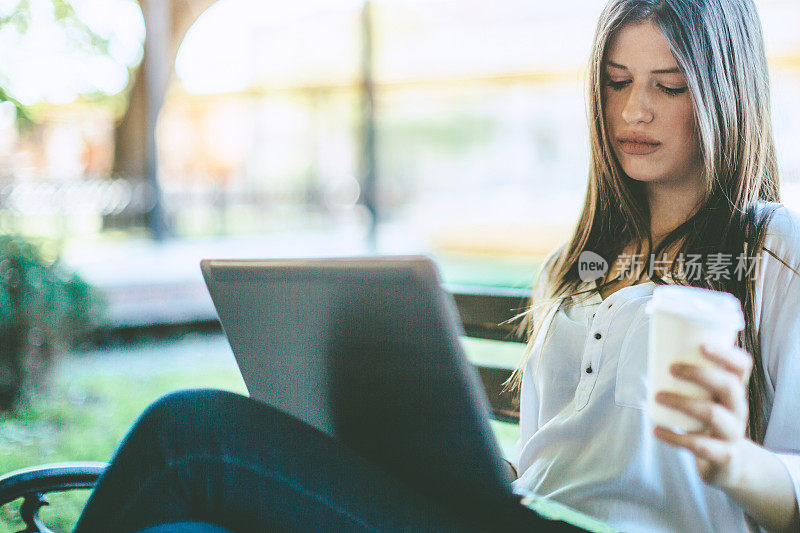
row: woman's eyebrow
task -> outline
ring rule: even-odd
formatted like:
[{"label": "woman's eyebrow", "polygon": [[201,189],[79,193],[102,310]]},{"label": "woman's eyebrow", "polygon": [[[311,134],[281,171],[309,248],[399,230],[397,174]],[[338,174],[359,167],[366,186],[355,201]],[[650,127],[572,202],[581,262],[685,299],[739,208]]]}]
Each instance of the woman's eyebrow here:
[{"label": "woman's eyebrow", "polygon": [[[678,73],[682,73],[678,67],[671,67],[673,68],[657,69],[650,72],[653,74],[661,74]],[[624,65],[618,64],[610,60],[606,60],[606,64],[609,66],[621,69],[628,70]]]}]

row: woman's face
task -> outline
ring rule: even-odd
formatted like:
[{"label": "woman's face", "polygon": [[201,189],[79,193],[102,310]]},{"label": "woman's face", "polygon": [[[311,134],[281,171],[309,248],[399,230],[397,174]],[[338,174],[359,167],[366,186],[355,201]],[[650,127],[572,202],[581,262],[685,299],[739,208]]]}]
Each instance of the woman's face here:
[{"label": "woman's face", "polygon": [[[699,142],[696,132],[692,100],[686,81],[661,31],[649,21],[624,27],[611,39],[603,66],[603,89],[605,101],[604,115],[612,147],[625,173],[632,179],[650,183],[692,184],[699,187],[702,165]],[[630,136],[646,143],[630,142]]]}]

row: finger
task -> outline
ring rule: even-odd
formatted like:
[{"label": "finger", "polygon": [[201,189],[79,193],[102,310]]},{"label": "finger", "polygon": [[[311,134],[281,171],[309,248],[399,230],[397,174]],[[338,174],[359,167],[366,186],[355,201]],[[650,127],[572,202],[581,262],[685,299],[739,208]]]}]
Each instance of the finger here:
[{"label": "finger", "polygon": [[711,345],[701,344],[701,352],[704,357],[722,366],[727,370],[737,375],[743,383],[747,383],[753,368],[753,357],[745,350],[736,346],[729,348],[721,348]]},{"label": "finger", "polygon": [[722,369],[709,366],[700,366],[688,363],[676,363],[670,366],[671,375],[696,384],[709,391],[714,399],[738,415],[746,414],[747,410],[746,392],[743,383],[735,375]]},{"label": "finger", "polygon": [[732,460],[732,453],[731,446],[727,443],[711,437],[693,433],[680,434],[662,426],[656,426],[654,429],[654,436],[659,439],[672,445],[687,449],[699,458],[707,460],[718,465],[726,465]]},{"label": "finger", "polygon": [[685,395],[666,391],[661,391],[655,395],[656,402],[682,412],[701,422],[705,430],[700,433],[728,440],[735,440],[740,438],[745,434],[746,422],[744,416],[739,416],[719,404],[706,400],[692,398]]}]

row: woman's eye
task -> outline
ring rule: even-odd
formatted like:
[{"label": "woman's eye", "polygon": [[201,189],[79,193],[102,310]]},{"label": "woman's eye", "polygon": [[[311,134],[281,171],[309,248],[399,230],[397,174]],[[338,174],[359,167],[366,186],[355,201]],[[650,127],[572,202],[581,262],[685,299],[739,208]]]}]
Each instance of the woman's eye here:
[{"label": "woman's eye", "polygon": [[687,91],[688,87],[672,88],[659,85],[659,86],[663,91],[669,95],[674,96],[681,94]]},{"label": "woman's eye", "polygon": [[617,91],[621,90],[622,88],[630,83],[630,81],[619,81],[608,80],[607,85],[614,90]]},{"label": "woman's eye", "polygon": [[[662,91],[671,96],[676,96],[683,93],[687,91],[688,87],[684,87],[674,88],[664,86],[659,84],[658,86]],[[630,80],[618,81],[608,80],[607,85],[613,90],[618,91],[622,89],[626,86],[632,82]]]}]

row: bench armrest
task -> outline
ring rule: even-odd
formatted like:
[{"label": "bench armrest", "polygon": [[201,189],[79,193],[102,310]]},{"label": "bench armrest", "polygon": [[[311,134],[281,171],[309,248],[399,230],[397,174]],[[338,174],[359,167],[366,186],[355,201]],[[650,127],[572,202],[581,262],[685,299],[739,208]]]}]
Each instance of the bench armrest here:
[{"label": "bench armrest", "polygon": [[48,464],[17,470],[0,477],[0,507],[19,498],[24,499],[20,509],[20,514],[27,527],[26,532],[35,533],[48,533],[49,531],[41,522],[38,516],[39,509],[48,503],[45,495],[49,493],[80,489],[92,489],[108,465],[101,462],[72,462],[64,463]]}]

